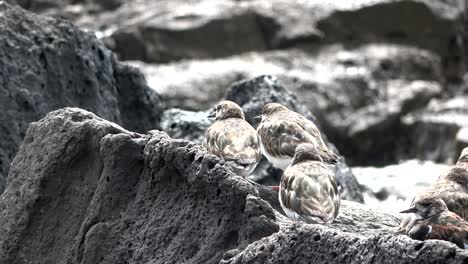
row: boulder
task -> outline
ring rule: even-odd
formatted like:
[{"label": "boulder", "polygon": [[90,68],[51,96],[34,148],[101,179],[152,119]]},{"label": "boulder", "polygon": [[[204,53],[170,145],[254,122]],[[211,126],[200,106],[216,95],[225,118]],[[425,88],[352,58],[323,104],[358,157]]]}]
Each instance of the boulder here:
[{"label": "boulder", "polygon": [[443,99],[434,99],[424,108],[406,115],[402,119],[401,133],[407,136],[402,138],[398,144],[398,155],[403,159],[409,157],[414,157],[424,160],[431,160],[443,163],[453,163],[457,161],[464,144],[459,145],[459,141],[463,142],[463,134],[458,134],[462,128],[468,126],[468,96],[458,96],[453,98]]},{"label": "boulder", "polygon": [[161,107],[158,95],[147,87],[142,75],[134,69],[117,61],[109,50],[92,34],[81,31],[66,21],[39,16],[2,1],[0,5],[0,41],[2,48],[0,52],[0,85],[0,145],[0,193],[4,188],[4,183],[12,160],[23,138],[29,123],[38,120],[51,111],[66,106],[78,106],[91,111],[109,120],[136,131],[144,131],[159,127],[159,120]]},{"label": "boulder", "polygon": [[214,122],[207,118],[208,114],[208,111],[203,111],[195,112],[173,108],[165,111],[164,112],[161,118],[161,127],[162,131],[166,132],[170,137],[179,139],[183,139],[191,141],[199,145],[202,144],[205,132],[209,126]]},{"label": "boulder", "polygon": [[125,2],[114,12],[108,12],[92,17],[87,16],[76,20],[77,25],[99,32],[108,46],[118,54],[120,59],[129,60],[140,60],[150,62],[164,63],[187,58],[211,58],[222,57],[254,50],[265,50],[269,47],[266,38],[269,22],[263,22],[249,6],[230,1],[217,2],[213,1],[193,1],[189,3],[180,0],[174,1],[140,1]]},{"label": "boulder", "polygon": [[222,160],[208,154],[191,142],[172,139],[158,130],[145,135],[130,132],[89,112],[75,108],[65,108],[48,114],[45,118],[30,125],[22,145],[12,165],[7,189],[0,198],[0,259],[5,263],[189,263],[287,263],[291,262],[338,263],[458,263],[468,259],[468,253],[447,242],[440,241],[418,242],[402,236],[393,236],[392,232],[401,220],[400,216],[369,209],[357,203],[344,201],[336,222],[330,226],[310,225],[289,220],[271,206],[268,200],[278,196],[270,190],[260,189],[232,173]]}]

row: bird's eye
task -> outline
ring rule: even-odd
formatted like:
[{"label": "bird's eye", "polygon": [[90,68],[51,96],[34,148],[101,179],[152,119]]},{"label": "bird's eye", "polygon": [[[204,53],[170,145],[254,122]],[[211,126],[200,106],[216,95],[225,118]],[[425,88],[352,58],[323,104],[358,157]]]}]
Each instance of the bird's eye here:
[{"label": "bird's eye", "polygon": [[426,207],[430,206],[429,205],[429,203],[421,203],[421,206]]}]

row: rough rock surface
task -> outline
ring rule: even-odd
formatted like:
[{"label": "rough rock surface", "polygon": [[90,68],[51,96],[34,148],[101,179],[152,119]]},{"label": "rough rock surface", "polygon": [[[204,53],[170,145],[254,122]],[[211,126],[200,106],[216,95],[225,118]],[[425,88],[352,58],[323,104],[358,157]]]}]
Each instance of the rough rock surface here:
[{"label": "rough rock surface", "polygon": [[0,120],[0,193],[4,188],[4,182],[11,162],[23,138],[29,122],[38,120],[51,111],[66,106],[78,106],[93,112],[102,117],[120,124],[135,131],[144,131],[158,127],[161,106],[157,94],[148,88],[141,73],[116,61],[111,52],[91,34],[83,32],[65,21],[39,16],[2,1],[0,5],[0,44],[2,48],[0,52]]},{"label": "rough rock surface", "polygon": [[88,112],[73,107],[49,113],[46,118],[30,126],[22,146],[12,165],[8,187],[0,199],[0,217],[1,221],[0,256],[2,263],[29,263],[33,260],[37,263],[165,263],[170,262],[217,263],[225,251],[253,241],[278,230],[272,208],[258,197],[258,193],[252,185],[228,171],[218,158],[205,154],[194,144],[187,141],[173,140],[163,133],[155,131],[150,137],[129,132]]},{"label": "rough rock surface", "polygon": [[266,263],[314,262],[319,263],[441,263],[459,263],[468,258],[468,253],[442,241],[419,242],[405,237],[392,237],[391,233],[401,219],[396,216],[368,209],[354,202],[344,202],[337,222],[329,227],[291,222],[275,210],[264,200],[255,186],[235,175],[217,158],[204,152],[195,144],[182,140],[173,140],[163,133],[155,131],[147,135],[132,133],[91,113],[75,108],[67,108],[49,113],[46,118],[30,125],[24,141],[12,165],[7,189],[0,198],[0,259],[5,263]]}]

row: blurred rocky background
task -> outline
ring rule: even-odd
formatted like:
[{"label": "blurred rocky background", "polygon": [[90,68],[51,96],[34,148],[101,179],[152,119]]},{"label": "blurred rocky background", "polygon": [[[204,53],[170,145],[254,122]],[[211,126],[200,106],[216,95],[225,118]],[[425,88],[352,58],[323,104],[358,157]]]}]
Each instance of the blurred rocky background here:
[{"label": "blurred rocky background", "polygon": [[[227,90],[234,82],[266,74],[273,76],[309,109],[328,138],[345,157],[348,164],[359,167],[358,180],[382,200],[387,196],[378,195],[384,191],[390,197],[405,200],[414,193],[394,193],[395,187],[378,184],[388,177],[385,166],[403,166],[395,178],[411,186],[424,185],[439,174],[438,165],[432,170],[424,170],[427,178],[416,179],[412,174],[421,174],[418,164],[424,164],[424,168],[432,167],[434,163],[404,162],[413,159],[451,165],[463,146],[468,145],[468,136],[458,132],[468,125],[468,100],[467,69],[468,27],[467,4],[462,0],[428,1],[423,0],[403,1],[384,0],[332,1],[268,1],[256,0],[234,1],[166,1],[76,0],[64,1],[43,0],[39,1],[16,1],[26,10],[70,21],[82,29],[92,32],[121,60],[128,62],[142,71],[151,89],[159,95],[164,128],[171,136],[199,141],[209,122],[200,111],[205,111],[222,98]],[[1,159],[8,165],[14,155],[14,151]],[[143,118],[125,109],[122,114]],[[160,114],[155,112],[149,119],[158,119]],[[382,175],[377,182],[370,180],[377,175]],[[360,170],[368,166],[377,168],[370,170]],[[383,189],[376,190],[374,185],[379,185]],[[25,127],[17,131],[24,133]]]},{"label": "blurred rocky background", "polygon": [[[59,174],[65,165],[27,166],[32,154],[27,151],[29,147],[52,162],[77,148],[79,153],[97,153],[101,133],[127,133],[128,139],[114,138],[118,147],[101,146],[101,150],[110,152],[109,157],[95,154],[97,159],[112,160],[118,151],[130,156],[141,151],[143,142],[154,142],[147,138],[141,139],[127,131],[145,133],[153,129],[161,129],[176,139],[185,139],[198,143],[210,121],[205,118],[207,110],[224,97],[242,105],[250,123],[266,101],[278,101],[316,121],[332,146],[343,155],[336,172],[344,191],[343,198],[394,213],[406,207],[415,193],[429,185],[457,159],[461,149],[468,145],[468,5],[465,0],[358,0],[354,1],[260,0],[157,0],[8,0],[0,2],[0,176],[0,191],[8,188],[0,205],[0,220],[11,219],[2,228],[11,227],[4,241],[18,238],[12,230],[26,230],[14,221],[27,218],[16,211],[35,207],[25,204],[13,209],[12,203],[29,192],[32,203],[41,205],[31,212],[31,217],[43,213],[43,200],[68,199],[67,192],[80,193],[76,188],[84,188],[86,197],[89,186],[101,186],[97,182],[80,184],[61,182],[69,187],[53,195],[31,190],[32,186],[47,186],[50,176],[27,179],[17,175],[42,175],[44,169]],[[52,257],[39,247],[51,262],[62,256],[71,256],[83,263],[97,263],[101,259],[98,253],[87,254],[82,244],[89,240],[89,250],[103,241],[120,240],[116,234],[105,235],[108,225],[99,226],[91,236],[85,232],[108,216],[90,212],[81,220],[72,221],[81,238],[65,237],[63,242],[76,241],[75,251],[63,252],[58,247]],[[223,256],[224,263],[249,263],[245,258],[253,257],[252,261],[266,261],[252,252],[266,249],[285,236],[290,240],[289,231],[304,228],[272,224],[260,234],[242,229],[237,244],[246,245],[265,235],[281,231],[242,252],[230,251]],[[55,114],[34,125],[17,162],[12,164],[31,122],[37,122],[51,111],[70,106],[82,108],[123,127],[114,128],[105,121],[69,110]],[[282,174],[263,160],[251,179],[267,185],[276,183]],[[384,222],[381,226],[361,226],[345,217],[338,221],[338,229],[347,231],[343,223],[356,225],[355,234],[371,228],[387,231],[400,220],[392,216],[380,215]],[[126,230],[122,252],[115,255],[115,261],[126,254],[135,254],[135,246],[142,238],[127,239],[135,234]],[[259,200],[249,196],[244,214],[250,216],[266,206]],[[47,137],[47,132],[65,134],[48,140],[39,148],[33,144],[35,138]],[[77,125],[76,131],[66,132],[59,122],[82,122],[85,128]],[[64,148],[55,157],[47,146],[63,140]],[[0,253],[15,252],[15,242],[0,243]],[[170,171],[186,171],[188,165],[168,165],[171,161],[163,157]],[[197,260],[206,263],[222,258],[217,251],[205,259],[200,256]],[[122,190],[101,188],[102,198]],[[124,216],[117,225],[121,226],[139,220]],[[380,239],[379,246],[408,244]],[[255,195],[250,189],[236,190],[233,195]],[[223,249],[233,249],[232,241],[223,237]],[[234,218],[233,230],[249,219]],[[374,244],[366,235],[361,245],[367,248]],[[97,138],[84,147],[85,138],[81,133]],[[140,249],[144,262],[149,254],[146,245]],[[151,185],[153,180],[144,177],[131,184],[141,182]],[[430,244],[426,253],[441,256]],[[103,205],[93,200],[89,207],[95,210]],[[274,259],[284,263],[292,252]],[[395,260],[380,254],[375,260],[390,261]],[[51,238],[52,246],[61,245],[59,238]],[[134,215],[149,214],[142,205],[139,211]],[[217,224],[229,229],[224,217]],[[276,218],[271,211],[267,218],[249,224]],[[184,252],[198,252],[199,248],[188,247]],[[335,236],[327,231],[320,231],[324,237]],[[104,165],[98,162],[93,165],[99,171]],[[54,225],[58,222],[43,222],[36,225]],[[147,174],[147,168],[131,164]],[[345,209],[351,214],[357,204]],[[50,128],[46,122],[58,122]],[[363,220],[373,214],[365,212]],[[120,200],[111,206],[122,206]],[[114,171],[119,174],[129,167]],[[128,197],[139,196],[129,191]],[[188,199],[185,206],[193,206]]]}]

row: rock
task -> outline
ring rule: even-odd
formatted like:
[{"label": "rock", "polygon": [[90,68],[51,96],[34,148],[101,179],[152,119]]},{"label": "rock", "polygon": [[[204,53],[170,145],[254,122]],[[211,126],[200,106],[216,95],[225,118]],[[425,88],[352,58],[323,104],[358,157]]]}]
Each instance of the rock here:
[{"label": "rock", "polygon": [[336,229],[324,227],[319,225],[292,224],[283,227],[280,231],[251,244],[244,250],[236,254],[228,255],[219,263],[226,264],[261,263],[377,263],[459,263],[468,260],[468,253],[444,241],[431,241],[421,242],[412,240],[404,236],[382,235],[362,236],[351,233],[337,231]]},{"label": "rock", "polygon": [[221,93],[235,80],[241,78],[250,79],[262,74],[274,74],[290,90],[295,93],[314,115],[327,136],[348,159],[351,164],[370,166],[381,165],[398,162],[401,158],[408,159],[415,156],[402,156],[394,142],[400,142],[407,138],[406,130],[401,131],[403,116],[424,107],[434,96],[451,96],[452,92],[442,89],[440,84],[443,80],[441,72],[441,62],[438,56],[430,52],[404,46],[372,44],[350,49],[337,45],[325,48],[317,55],[308,54],[298,50],[293,50],[246,54],[229,58],[210,61],[188,61],[160,66],[150,66],[143,64],[138,64],[146,75],[149,83],[168,103],[168,107],[178,107],[197,110],[206,110],[218,101]]},{"label": "rock", "polygon": [[149,136],[129,132],[88,112],[73,107],[49,113],[46,118],[31,125],[11,169],[8,186],[0,200],[0,218],[2,222],[0,244],[0,258],[8,263],[28,263],[32,259],[37,263],[91,263],[144,262],[165,263],[169,262],[218,263],[223,253],[240,245],[246,244],[277,231],[278,227],[271,207],[258,197],[257,189],[241,178],[233,175],[219,159],[201,151],[197,145],[183,140],[173,140],[163,133],[156,131]]},{"label": "rock", "polygon": [[369,209],[356,203],[344,201],[336,222],[328,227],[289,221],[260,197],[277,197],[274,192],[264,189],[260,192],[255,186],[232,173],[222,160],[201,150],[198,146],[188,141],[172,139],[162,132],[153,131],[148,135],[133,133],[83,110],[70,107],[49,113],[44,119],[30,125],[22,145],[12,165],[7,189],[0,198],[0,259],[6,263],[73,263],[182,263],[259,263],[263,260],[273,263],[289,263],[293,259],[300,262],[329,263],[362,263],[365,259],[388,263],[400,263],[418,260],[422,263],[435,262],[455,263],[468,258],[468,253],[446,242],[439,241],[421,242],[390,234],[402,219],[398,216]]},{"label": "rock", "polygon": [[51,111],[66,106],[78,106],[91,111],[102,117],[136,131],[144,131],[158,127],[161,107],[158,96],[147,87],[141,74],[135,70],[116,61],[111,52],[102,45],[93,35],[77,29],[68,22],[39,16],[2,1],[0,5],[0,42],[2,46],[0,53],[0,81],[2,88],[0,92],[0,128],[0,193],[4,188],[4,181],[13,158],[23,138],[29,123],[38,120]]},{"label": "rock", "polygon": [[[350,44],[357,43],[378,42],[403,43],[434,51],[441,56],[444,67],[444,75],[451,80],[460,80],[466,69],[465,53],[462,42],[463,32],[464,5],[459,0],[441,1],[428,1],[424,0],[404,1],[370,1],[364,0],[357,3],[337,3],[338,8],[334,9],[329,15],[317,22],[317,28],[326,35],[327,42],[340,42]],[[430,25],[431,31],[424,30]],[[393,19],[398,14],[398,20]]]},{"label": "rock", "polygon": [[[246,119],[253,127],[257,127],[260,120],[256,120],[254,117],[261,115],[262,111],[264,105],[270,102],[277,102],[282,104],[294,111],[300,113],[312,121],[316,120],[312,113],[307,109],[306,105],[302,104],[293,94],[289,92],[272,76],[260,76],[250,80],[241,81],[232,85],[226,92],[225,99],[233,101],[240,105],[243,108]],[[347,166],[342,156],[340,162],[336,167],[335,174],[339,183],[343,188],[342,198],[354,201],[362,201],[362,194],[359,185],[351,171]],[[272,165],[261,165],[267,160],[263,159],[253,173],[256,180],[261,182],[273,180],[278,185],[281,175],[279,170],[271,169]],[[326,135],[322,130],[322,134],[327,144],[338,153],[338,150],[330,143],[326,140]],[[274,175],[270,173],[272,170],[276,172]]]},{"label": "rock", "polygon": [[123,2],[122,0],[17,0],[17,3],[23,8],[33,12],[42,14],[44,15],[62,18],[74,21],[78,19],[83,19],[87,17],[93,16],[97,13],[114,10],[120,6]]},{"label": "rock", "polygon": [[201,145],[204,137],[205,132],[209,126],[214,122],[207,118],[209,112],[195,112],[189,111],[173,108],[174,109],[169,109],[164,112],[161,119],[161,125],[162,131],[166,132],[170,137],[179,139],[183,139],[187,140],[192,141],[197,144]]},{"label": "rock", "polygon": [[[138,62],[131,62],[135,66],[140,68],[147,78],[149,86],[159,93],[168,103],[168,107],[175,107],[194,110],[204,110],[210,107],[221,98],[225,91],[233,82],[267,74],[277,76],[282,82],[286,83],[288,88],[296,92],[307,101],[319,101],[314,104],[310,104],[309,108],[313,108],[314,112],[337,111],[336,116],[342,118],[339,112],[348,108],[355,109],[376,101],[385,99],[387,86],[386,81],[398,80],[407,82],[421,80],[439,82],[443,81],[440,58],[436,55],[420,49],[403,46],[384,44],[370,44],[355,48],[351,48],[340,45],[332,45],[322,48],[316,55],[295,49],[266,52],[253,52],[221,59],[211,60],[193,60],[161,65],[155,65]],[[336,96],[341,93],[346,93],[346,96]]]},{"label": "rock", "polygon": [[[402,119],[405,115],[422,108],[433,98],[440,94],[442,89],[437,83],[424,81],[402,82],[389,82],[386,88],[387,98],[352,112],[341,120],[342,126],[338,130],[346,135],[344,141],[337,141],[337,147],[340,148],[345,156],[352,156],[354,164],[375,165],[382,165],[397,162],[402,159],[399,148],[401,146],[414,150],[414,144],[412,141],[399,144],[394,143],[406,140],[408,136],[407,130],[401,128]],[[428,140],[422,144],[432,144],[433,140]],[[413,154],[405,158],[416,158]],[[414,134],[419,138],[418,132]]]},{"label": "rock", "polygon": [[118,105],[122,120],[121,123],[129,130],[141,132],[146,132],[153,129],[160,128],[160,119],[163,111],[164,103],[158,94],[149,88],[143,75],[139,70],[126,64],[120,63],[114,60],[113,70],[118,97]]},{"label": "rock", "polygon": [[457,96],[457,97],[446,99],[433,99],[427,107],[406,115],[402,119],[402,126],[401,130],[406,136],[405,140],[399,142],[399,154],[402,159],[409,157],[414,157],[424,160],[431,160],[443,163],[454,163],[458,159],[461,149],[457,142],[457,135],[461,128],[468,126],[468,96]]},{"label": "rock", "polygon": [[441,56],[444,64],[444,75],[451,79],[459,79],[464,72],[465,54],[463,45],[464,11],[463,6],[459,0],[443,1],[412,0],[408,1],[379,0],[375,1],[362,0],[353,2],[319,1],[312,2],[275,0],[275,1],[252,0],[248,1],[193,1],[189,3],[180,0],[162,1],[139,0],[125,3],[113,12],[98,13],[94,16],[85,15],[74,20],[78,25],[100,32],[110,47],[124,59],[159,63],[184,59],[219,58],[250,51],[260,51],[293,47],[298,47],[308,50],[332,43],[342,43],[348,46],[355,46],[368,43],[384,43],[403,44],[433,51]]},{"label": "rock", "polygon": [[[124,4],[114,12],[96,16],[79,19],[75,22],[83,27],[102,32],[106,42],[110,48],[120,55],[120,59],[163,63],[188,58],[211,58],[222,57],[254,50],[263,50],[267,48],[265,23],[245,5],[240,5],[233,1],[214,2],[206,1],[193,1],[189,3],[182,1],[132,1]],[[136,53],[135,47],[142,48]]]},{"label": "rock", "polygon": [[367,190],[364,196],[366,205],[380,210],[396,213],[407,208],[417,193],[425,189],[435,182],[437,178],[450,168],[448,165],[435,163],[430,161],[410,160],[398,164],[390,165],[383,167],[352,167],[353,172],[360,184]]}]

